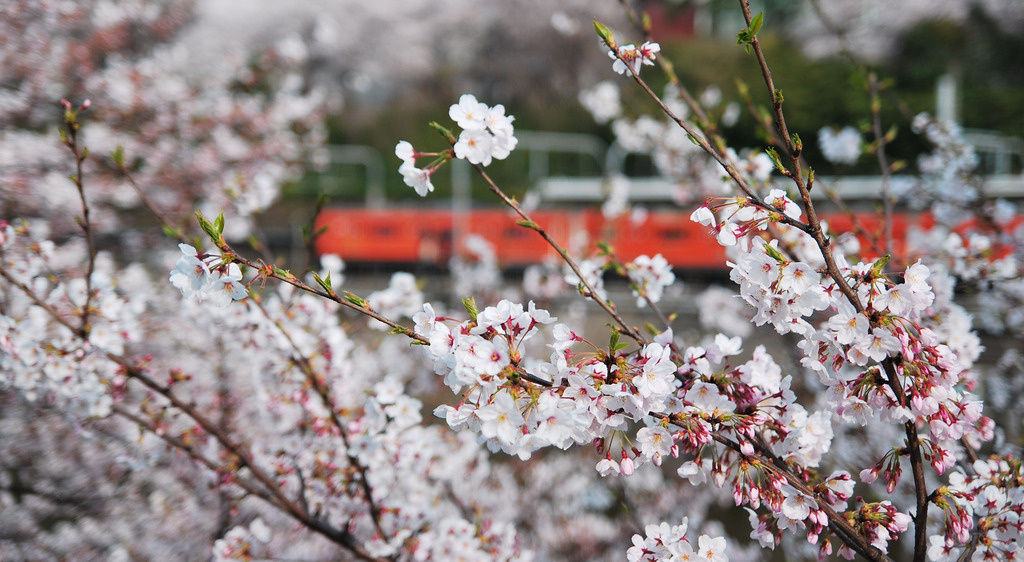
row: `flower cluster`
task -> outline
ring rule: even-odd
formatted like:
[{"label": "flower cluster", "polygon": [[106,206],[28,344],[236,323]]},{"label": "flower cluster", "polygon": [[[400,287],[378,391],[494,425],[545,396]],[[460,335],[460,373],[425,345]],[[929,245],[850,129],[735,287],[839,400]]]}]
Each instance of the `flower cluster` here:
[{"label": "flower cluster", "polygon": [[742,253],[730,265],[731,269],[730,278],[739,285],[741,297],[756,310],[753,320],[756,325],[771,323],[779,333],[795,332],[804,335],[813,334],[814,328],[805,318],[816,312],[834,305],[829,284],[823,284],[821,275],[806,263],[785,259],[773,244],[753,244],[750,251]]},{"label": "flower cluster", "polygon": [[243,560],[248,561],[253,559],[254,551],[257,544],[270,542],[271,530],[261,519],[257,518],[247,526],[237,526],[231,529],[221,538],[214,542],[213,551],[213,559],[218,562],[230,560]]},{"label": "flower cluster", "polygon": [[789,198],[787,194],[780,189],[772,189],[764,200],[764,203],[759,204],[746,197],[714,198],[710,199],[703,205],[694,210],[690,217],[692,221],[712,228],[716,235],[718,242],[724,246],[734,246],[740,238],[752,233],[765,230],[770,225],[787,219],[798,220],[802,214],[799,206]]},{"label": "flower cluster", "polygon": [[418,168],[416,165],[416,159],[424,154],[416,152],[411,144],[407,141],[401,141],[396,145],[395,154],[403,161],[398,171],[403,175],[403,180],[407,186],[413,187],[418,194],[422,197],[435,190],[430,178],[440,165],[440,161],[426,168]]},{"label": "flower cluster", "polygon": [[[505,115],[504,105],[499,104],[492,107],[480,102],[472,94],[463,94],[457,103],[452,105],[449,110],[449,117],[463,129],[450,152],[436,153],[418,153],[408,141],[401,141],[396,144],[395,153],[403,162],[399,169],[407,186],[413,187],[420,196],[424,197],[434,189],[430,176],[453,156],[486,167],[495,159],[502,160],[508,157],[519,141],[514,135],[513,116]],[[436,157],[426,168],[416,167],[416,159],[424,156]]]},{"label": "flower cluster", "polygon": [[489,165],[493,159],[504,160],[517,145],[513,125],[514,117],[505,115],[504,105],[499,104],[492,107],[477,101],[474,95],[464,94],[460,98],[458,103],[451,106],[448,115],[463,129],[453,148],[457,158],[466,159],[472,164]]},{"label": "flower cluster", "polygon": [[656,303],[660,301],[665,288],[673,284],[676,279],[671,267],[666,260],[660,253],[652,257],[645,255],[639,256],[626,266],[627,273],[633,287],[633,293],[638,302],[638,306],[643,307],[648,303]]},{"label": "flower cluster", "polygon": [[614,60],[613,69],[617,73],[625,75],[634,74],[638,75],[643,65],[653,65],[657,53],[660,52],[660,44],[648,41],[642,44],[639,48],[632,44],[617,47],[617,51],[609,51],[609,57]]},{"label": "flower cluster", "polygon": [[855,164],[860,157],[862,140],[860,133],[855,128],[847,126],[837,132],[832,127],[825,127],[819,130],[818,136],[820,148],[824,157],[831,163],[851,165]]},{"label": "flower cluster", "polygon": [[622,110],[620,91],[617,84],[611,81],[602,81],[589,89],[581,91],[578,97],[580,104],[592,114],[595,121],[603,125],[621,116]]},{"label": "flower cluster", "polygon": [[703,562],[727,562],[728,558],[725,554],[726,541],[724,537],[711,537],[707,535],[700,535],[696,550],[685,537],[689,521],[685,517],[680,525],[671,526],[667,523],[645,526],[645,537],[638,534],[633,535],[633,546],[627,550],[627,560],[631,562],[670,560],[691,560]]},{"label": "flower cluster", "polygon": [[974,474],[968,476],[960,472],[950,473],[950,485],[937,490],[939,497],[935,504],[943,509],[945,519],[944,534],[930,536],[928,554],[932,561],[948,562],[958,559],[960,552],[956,547],[974,541],[977,545],[976,557],[983,560],[1012,560],[1023,554],[1021,543],[1024,524],[1024,474],[1020,458],[993,458],[975,461],[972,466]]},{"label": "flower cluster", "polygon": [[974,147],[963,138],[963,130],[958,124],[922,113],[916,116],[912,123],[912,129],[926,138],[934,147],[932,151],[919,157],[918,162],[922,177],[901,193],[916,208],[930,208],[940,222],[949,225],[954,225],[969,219],[972,215],[971,208],[980,205],[982,198],[982,186],[973,173],[980,161]]},{"label": "flower cluster", "polygon": [[179,258],[170,274],[169,279],[172,285],[179,289],[185,298],[202,302],[207,301],[219,307],[225,307],[233,301],[245,298],[248,294],[246,287],[241,283],[242,275],[240,268],[236,263],[225,264],[219,255],[199,252],[192,246],[182,243],[179,247],[183,255]]},{"label": "flower cluster", "polygon": [[[117,396],[124,391],[125,379],[118,365],[108,359],[107,353],[120,354],[142,334],[140,315],[145,308],[146,296],[130,294],[128,274],[119,284],[114,281],[114,263],[110,255],[105,253],[97,256],[97,267],[90,279],[79,277],[67,278],[68,258],[81,251],[81,246],[73,243],[63,246],[37,236],[26,226],[17,227],[0,220],[0,266],[5,274],[0,283],[0,299],[5,303],[0,312],[0,388],[15,390],[30,401],[57,405],[76,416],[87,417],[105,417],[109,414]],[[79,326],[88,326],[89,341],[81,341]],[[29,298],[23,291],[31,291]]]}]

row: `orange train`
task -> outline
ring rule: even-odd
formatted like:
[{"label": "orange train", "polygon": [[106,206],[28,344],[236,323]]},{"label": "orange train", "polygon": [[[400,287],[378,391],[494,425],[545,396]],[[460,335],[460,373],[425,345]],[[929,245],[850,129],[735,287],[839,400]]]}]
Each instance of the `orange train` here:
[{"label": "orange train", "polygon": [[[402,208],[378,209],[356,208],[331,208],[323,210],[317,219],[316,229],[327,228],[316,240],[315,247],[317,254],[336,254],[349,263],[424,264],[444,266],[456,250],[454,232],[478,234],[493,245],[501,267],[522,267],[558,257],[556,252],[536,232],[516,224],[517,216],[504,209],[483,209],[457,213],[450,210]],[[718,270],[726,268],[725,252],[708,229],[690,220],[688,211],[651,211],[642,223],[635,224],[627,217],[609,220],[598,210],[538,210],[530,213],[532,219],[550,234],[555,241],[564,246],[582,230],[592,249],[598,239],[610,243],[620,261],[629,261],[641,254],[662,254],[675,269]],[[891,221],[895,252],[900,255],[908,228],[914,226],[929,227],[934,223],[928,214],[896,213]],[[842,213],[826,213],[823,217],[833,232],[847,232],[853,229],[852,218]],[[883,224],[879,213],[855,213],[859,225],[868,232],[881,233]],[[871,246],[861,241],[866,256],[872,258]]]}]

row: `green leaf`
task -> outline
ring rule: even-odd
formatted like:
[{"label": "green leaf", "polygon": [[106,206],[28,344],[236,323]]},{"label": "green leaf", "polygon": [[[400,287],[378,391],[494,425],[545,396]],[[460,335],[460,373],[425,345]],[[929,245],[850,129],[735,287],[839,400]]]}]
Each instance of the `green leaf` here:
[{"label": "green leaf", "polygon": [[764,243],[763,246],[766,253],[768,255],[780,262],[786,261],[786,258],[782,255],[780,251],[775,248],[767,243]]},{"label": "green leaf", "polygon": [[220,241],[220,233],[210,221],[203,215],[201,211],[196,211],[195,214],[203,231],[215,242]]},{"label": "green leaf", "polygon": [[757,15],[753,17],[751,23],[749,27],[749,31],[751,36],[756,36],[761,28],[763,21],[763,11]]},{"label": "green leaf", "polygon": [[748,85],[744,81],[739,78],[735,78],[735,83],[737,90],[738,94],[741,98],[745,100],[749,98],[750,94]]},{"label": "green leaf", "polygon": [[475,323],[479,312],[477,305],[473,297],[467,297],[462,300],[463,304],[472,321]]},{"label": "green leaf", "polygon": [[329,293],[332,293],[330,273],[328,273],[326,279],[320,277],[318,273],[312,272],[313,276],[315,280],[323,289]]},{"label": "green leaf", "polygon": [[162,225],[162,231],[164,235],[170,238],[178,239],[178,232],[172,227],[168,225]]},{"label": "green leaf", "polygon": [[613,50],[617,47],[611,30],[606,26],[594,19],[594,27],[596,32],[606,45]]},{"label": "green leaf", "polygon": [[124,152],[123,145],[118,144],[115,149],[115,150],[111,152],[111,157],[115,163],[119,168],[124,168]]},{"label": "green leaf", "polygon": [[214,225],[219,236],[223,233],[224,227],[224,223],[225,221],[223,212],[221,212],[215,220]]},{"label": "green leaf", "polygon": [[351,292],[345,291],[343,295],[344,299],[354,305],[360,308],[367,308],[367,301],[358,296]]},{"label": "green leaf", "polygon": [[609,348],[614,351],[618,349],[616,346],[619,344],[620,334],[618,330],[612,330],[610,338]]},{"label": "green leaf", "polygon": [[898,130],[898,126],[895,124],[893,124],[886,133],[884,137],[887,143],[892,142],[896,138]]},{"label": "green leaf", "polygon": [[876,275],[881,275],[883,270],[889,262],[891,258],[891,254],[886,254],[875,261],[871,267],[871,271]]},{"label": "green leaf", "polygon": [[769,156],[775,167],[775,168],[781,172],[785,171],[780,158],[776,150],[772,147],[768,147],[765,151],[768,156]]},{"label": "green leaf", "polygon": [[535,222],[528,220],[516,220],[516,224],[522,227],[540,232],[540,228]]}]

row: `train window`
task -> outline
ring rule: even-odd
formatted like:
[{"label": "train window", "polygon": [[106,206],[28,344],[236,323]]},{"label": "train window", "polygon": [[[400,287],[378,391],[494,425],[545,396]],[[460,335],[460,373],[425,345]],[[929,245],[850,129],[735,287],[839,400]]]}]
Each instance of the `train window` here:
[{"label": "train window", "polygon": [[373,228],[372,231],[373,235],[377,237],[392,237],[396,234],[396,230],[394,227],[387,225],[380,225]]}]

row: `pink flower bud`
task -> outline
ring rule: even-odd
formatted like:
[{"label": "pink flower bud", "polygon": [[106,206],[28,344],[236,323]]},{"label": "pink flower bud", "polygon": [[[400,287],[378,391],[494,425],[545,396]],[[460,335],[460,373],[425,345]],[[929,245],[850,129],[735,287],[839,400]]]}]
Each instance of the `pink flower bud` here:
[{"label": "pink flower bud", "polygon": [[627,456],[623,452],[623,457],[620,463],[620,468],[622,476],[629,476],[633,474],[635,470],[635,465],[633,459]]},{"label": "pink flower bud", "polygon": [[740,449],[741,453],[747,456],[750,456],[754,454],[754,449],[752,444],[748,441],[740,441]]}]

